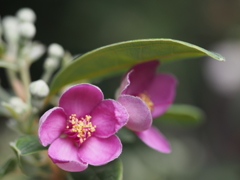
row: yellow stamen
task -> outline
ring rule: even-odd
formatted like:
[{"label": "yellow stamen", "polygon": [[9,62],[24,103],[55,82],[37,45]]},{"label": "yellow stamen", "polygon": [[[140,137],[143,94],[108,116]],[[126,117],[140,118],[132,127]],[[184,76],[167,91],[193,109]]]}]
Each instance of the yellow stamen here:
[{"label": "yellow stamen", "polygon": [[153,110],[154,104],[151,100],[149,96],[145,93],[140,93],[138,96],[143,100],[151,112]]},{"label": "yellow stamen", "polygon": [[88,115],[85,116],[85,118],[81,118],[81,119],[76,118],[76,114],[72,114],[69,118],[68,123],[66,127],[68,130],[69,128],[71,132],[76,133],[77,133],[77,137],[79,137],[80,144],[81,143],[83,143],[86,139],[92,135],[92,131],[93,133],[96,129],[96,125],[93,126],[91,121],[90,120],[92,117]]}]

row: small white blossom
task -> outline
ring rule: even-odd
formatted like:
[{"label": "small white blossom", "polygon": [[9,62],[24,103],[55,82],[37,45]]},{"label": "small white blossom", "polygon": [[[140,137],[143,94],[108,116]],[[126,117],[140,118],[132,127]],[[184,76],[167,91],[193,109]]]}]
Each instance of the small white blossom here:
[{"label": "small white blossom", "polygon": [[11,97],[9,101],[9,104],[12,106],[16,113],[21,114],[25,112],[27,108],[27,105],[22,101],[23,100],[17,97]]},{"label": "small white blossom", "polygon": [[21,23],[20,26],[20,33],[23,37],[28,38],[32,38],[34,37],[36,33],[36,29],[34,25],[35,24],[33,24],[29,22],[23,22],[25,23]]},{"label": "small white blossom", "polygon": [[30,51],[29,56],[30,60],[33,61],[37,60],[38,59],[44,54],[45,50],[45,46],[43,44],[37,43],[33,43],[33,44]]},{"label": "small white blossom", "polygon": [[2,19],[3,33],[3,34],[5,38],[8,42],[17,42],[19,38],[19,24],[18,19],[13,16],[6,16]]},{"label": "small white blossom", "polygon": [[18,10],[16,14],[16,15],[20,21],[27,22],[29,22],[34,23],[36,19],[36,15],[32,9],[28,8],[23,8],[19,10]]},{"label": "small white blossom", "polygon": [[49,92],[49,88],[47,84],[42,80],[38,80],[33,82],[32,82],[29,87],[30,92],[34,97],[43,98],[47,96]]},{"label": "small white blossom", "polygon": [[222,62],[214,61],[210,59],[205,63],[204,74],[206,79],[209,84],[214,90],[220,94],[225,96],[228,97],[234,96],[240,89],[240,59],[239,61],[240,53],[240,41],[232,41],[226,40],[216,45],[213,49],[215,52],[219,52],[221,54],[226,58],[226,62]]},{"label": "small white blossom", "polygon": [[48,48],[48,50],[49,56],[60,58],[64,55],[64,50],[62,46],[56,43],[51,44]]},{"label": "small white blossom", "polygon": [[60,63],[59,59],[52,57],[50,57],[46,59],[44,63],[44,69],[47,70],[55,70],[57,67],[58,69],[58,67]]}]

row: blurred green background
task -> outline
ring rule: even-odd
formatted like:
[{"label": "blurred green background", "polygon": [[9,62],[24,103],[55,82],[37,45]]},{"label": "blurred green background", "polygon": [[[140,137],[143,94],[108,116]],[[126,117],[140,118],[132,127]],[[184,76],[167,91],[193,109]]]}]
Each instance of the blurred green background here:
[{"label": "blurred green background", "polygon": [[[0,0],[0,16],[14,15],[19,8],[26,7],[32,8],[37,16],[36,26],[37,33],[34,39],[48,45],[55,42],[60,44],[74,55],[81,54],[99,47],[117,42],[136,39],[155,38],[170,38],[185,41],[219,53],[226,57],[228,64],[228,54],[224,48],[217,48],[219,44],[238,42],[240,35],[240,0],[234,0],[144,0],[84,0],[50,0],[46,1],[34,0]],[[221,76],[216,78],[210,73],[217,69],[220,62],[216,61],[215,70],[210,68],[208,63],[216,60],[203,58],[193,59],[185,60],[164,64],[158,70],[172,73],[178,78],[179,83],[175,103],[184,103],[194,105],[204,110],[206,114],[205,120],[197,125],[184,125],[165,122],[157,122],[153,123],[166,135],[170,142],[173,150],[171,154],[161,154],[151,149],[130,135],[126,139],[121,157],[124,165],[124,180],[202,180],[240,180],[240,85],[233,90],[222,93],[221,88],[225,86],[218,86],[212,82],[221,81]],[[17,136],[5,127],[6,120],[1,117],[0,128],[0,165],[14,153],[9,154],[10,149],[7,144]],[[121,77],[117,76],[95,83],[102,88],[106,98],[113,98]],[[32,65],[31,70],[33,80],[40,78],[44,58]],[[235,73],[232,68],[219,68],[220,75],[224,76]],[[4,87],[9,88],[3,69],[0,68],[1,82]],[[235,48],[230,57],[235,62],[240,60],[236,54],[239,48]],[[240,63],[236,70],[240,71]],[[236,81],[240,83],[240,76]]]}]

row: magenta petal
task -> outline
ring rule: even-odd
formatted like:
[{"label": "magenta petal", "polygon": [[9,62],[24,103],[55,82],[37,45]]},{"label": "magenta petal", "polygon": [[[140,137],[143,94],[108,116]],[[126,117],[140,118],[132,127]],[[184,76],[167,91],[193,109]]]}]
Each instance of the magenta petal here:
[{"label": "magenta petal", "polygon": [[167,140],[160,131],[156,128],[152,126],[152,127],[145,131],[139,132],[135,132],[138,137],[146,144],[150,147],[158,151],[165,153],[169,153],[171,152],[171,148],[170,145]]},{"label": "magenta petal", "polygon": [[60,98],[59,102],[59,106],[63,108],[68,116],[74,114],[76,114],[78,118],[86,115],[90,113],[94,107],[98,105],[103,99],[103,94],[101,90],[96,86],[89,84],[79,84],[69,88],[69,89],[64,92]]},{"label": "magenta petal", "polygon": [[125,107],[129,115],[129,119],[127,124],[126,126],[130,129],[134,131],[141,131],[146,130],[151,127],[152,122],[152,118],[151,113],[149,109],[146,105],[144,101],[143,101],[138,97],[133,96],[129,95],[122,95],[116,100],[119,102]]},{"label": "magenta petal", "polygon": [[117,97],[121,94],[125,94],[128,86],[130,85],[130,81],[129,78],[130,74],[134,71],[132,70],[127,73],[125,75],[122,80],[119,88],[116,95],[117,95]]},{"label": "magenta petal", "polygon": [[123,82],[126,81],[130,81],[130,83],[125,89],[123,93],[124,94],[128,94],[136,96],[137,95],[144,92],[147,86],[148,87],[151,83],[151,82],[154,77],[156,69],[159,63],[159,61],[157,60],[151,60],[153,61],[144,62],[136,65],[132,67],[129,71],[129,77],[127,74],[125,78],[130,78],[128,79],[130,80],[123,80]]},{"label": "magenta petal", "polygon": [[76,147],[73,141],[69,138],[58,138],[51,144],[48,150],[48,154],[49,156],[52,160],[55,163],[63,170],[72,172],[81,171],[85,170],[88,166],[88,164],[81,161],[78,156],[78,147]]},{"label": "magenta petal", "polygon": [[67,117],[63,109],[59,107],[54,107],[56,108],[53,108],[44,113],[42,117],[40,118],[38,134],[40,142],[43,146],[47,146],[47,145],[52,143],[55,139],[59,137],[63,131],[66,125],[66,121]]},{"label": "magenta petal", "polygon": [[111,137],[105,138],[92,137],[85,141],[79,149],[79,153],[78,154],[79,158],[91,165],[96,165],[96,166],[105,164],[117,158],[121,154],[122,150],[122,146],[121,142],[117,136],[116,135],[112,135]]},{"label": "magenta petal", "polygon": [[104,100],[95,108],[91,114],[92,118],[91,121],[93,125],[96,125],[96,131],[94,132],[94,136],[103,137],[108,137],[114,134],[115,133],[122,127],[127,123],[128,119],[128,113],[127,113],[125,108],[118,102],[113,100]]},{"label": "magenta petal", "polygon": [[175,96],[177,81],[175,77],[169,74],[156,74],[150,86],[146,89],[146,93],[150,96],[151,101],[154,103],[154,107],[152,112],[152,116],[155,117],[157,117],[163,114],[169,107],[172,103],[175,97]]}]

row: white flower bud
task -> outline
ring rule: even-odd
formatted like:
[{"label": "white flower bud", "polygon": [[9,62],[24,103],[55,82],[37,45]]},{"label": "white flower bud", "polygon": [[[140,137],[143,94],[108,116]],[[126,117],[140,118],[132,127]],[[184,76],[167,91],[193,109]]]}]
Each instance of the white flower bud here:
[{"label": "white flower bud", "polygon": [[29,8],[23,8],[19,10],[18,10],[16,14],[16,15],[20,21],[27,22],[29,22],[34,23],[36,19],[36,16],[33,10]]},{"label": "white flower bud", "polygon": [[23,100],[17,97],[11,97],[9,101],[9,103],[14,109],[16,113],[21,114],[25,112],[27,108],[27,105],[22,101]]},{"label": "white flower bud", "polygon": [[47,96],[49,92],[49,88],[47,84],[42,80],[39,80],[32,82],[29,87],[30,93],[35,97],[39,98],[43,98]]},{"label": "white flower bud", "polygon": [[62,65],[63,67],[67,66],[71,61],[72,63],[73,57],[70,52],[66,51],[62,59]]},{"label": "white flower bud", "polygon": [[34,25],[35,24],[33,24],[29,22],[23,22],[25,23],[21,23],[20,26],[20,33],[23,37],[28,38],[29,38],[29,39],[34,37],[36,33],[36,29]]},{"label": "white flower bud", "polygon": [[19,24],[18,19],[13,16],[5,16],[2,21],[3,30],[3,34],[6,40],[6,41],[11,42],[17,42],[19,38]]},{"label": "white flower bud", "polygon": [[48,50],[49,56],[60,58],[64,55],[64,50],[62,46],[56,43],[51,44],[48,48]]},{"label": "white flower bud", "polygon": [[34,61],[38,59],[44,54],[45,50],[45,46],[43,44],[37,43],[33,43],[33,44],[30,51],[29,55],[29,59],[32,61]]},{"label": "white flower bud", "polygon": [[207,82],[208,82],[210,87],[218,93],[226,97],[234,97],[240,90],[240,69],[239,71],[240,63],[239,59],[240,53],[240,41],[234,41],[226,40],[216,44],[213,48],[214,52],[218,52],[221,54],[226,58],[226,62],[216,62],[209,58],[209,60],[205,62],[204,74]]},{"label": "white flower bud", "polygon": [[44,63],[44,69],[47,70],[53,70],[57,69],[60,63],[59,59],[52,57],[50,57],[46,59]]}]

